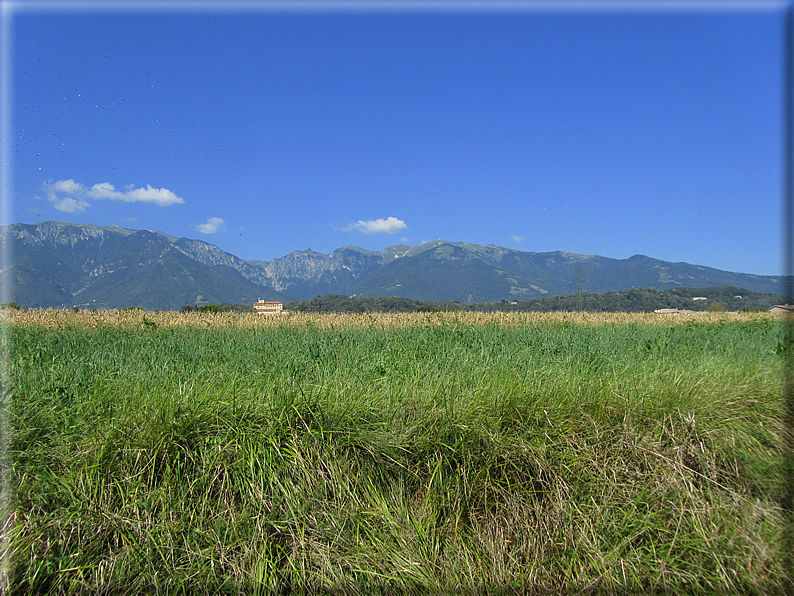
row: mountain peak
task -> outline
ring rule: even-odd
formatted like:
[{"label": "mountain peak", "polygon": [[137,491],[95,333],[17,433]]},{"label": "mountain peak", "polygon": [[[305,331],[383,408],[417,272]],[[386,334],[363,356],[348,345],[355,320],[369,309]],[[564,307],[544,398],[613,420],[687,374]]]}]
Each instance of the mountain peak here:
[{"label": "mountain peak", "polygon": [[210,243],[198,239],[177,238],[157,230],[135,230],[114,226],[97,226],[48,221],[37,224],[15,224],[2,228],[2,239],[13,259],[8,275],[17,280],[15,302],[24,307],[68,307],[72,306],[117,307],[136,305],[161,309],[219,301],[245,303],[261,297],[278,300],[309,299],[319,295],[393,296],[424,300],[458,300],[462,302],[498,302],[502,300],[523,300],[576,293],[578,276],[589,294],[644,287],[663,290],[678,287],[735,286],[758,292],[782,293],[783,278],[727,272],[685,263],[670,263],[642,255],[616,259],[565,251],[538,253],[521,251],[493,244],[484,245],[438,239],[415,246],[396,244],[378,252],[347,244],[326,255],[308,248],[268,261],[244,261]]}]

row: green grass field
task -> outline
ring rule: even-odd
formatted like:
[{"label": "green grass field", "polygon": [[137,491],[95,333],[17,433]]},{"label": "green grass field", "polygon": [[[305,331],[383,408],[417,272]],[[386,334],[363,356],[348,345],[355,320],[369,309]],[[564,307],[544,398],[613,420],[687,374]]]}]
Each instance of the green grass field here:
[{"label": "green grass field", "polygon": [[585,324],[538,316],[516,326],[448,316],[416,316],[411,324],[317,324],[317,317],[299,323],[225,327],[194,317],[187,327],[144,322],[136,326],[12,324],[8,331],[11,382],[8,491],[10,588],[15,594],[266,593],[638,593],[783,593],[781,482],[782,382],[781,323],[769,318],[640,324],[625,318]]}]

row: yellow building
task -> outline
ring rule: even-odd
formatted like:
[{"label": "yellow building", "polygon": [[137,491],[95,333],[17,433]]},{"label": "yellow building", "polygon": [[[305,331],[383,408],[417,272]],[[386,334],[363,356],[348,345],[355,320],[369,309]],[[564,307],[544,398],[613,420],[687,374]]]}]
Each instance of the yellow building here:
[{"label": "yellow building", "polygon": [[256,302],[252,304],[257,314],[281,314],[283,310],[283,304],[280,302],[275,302],[265,301],[260,299]]}]

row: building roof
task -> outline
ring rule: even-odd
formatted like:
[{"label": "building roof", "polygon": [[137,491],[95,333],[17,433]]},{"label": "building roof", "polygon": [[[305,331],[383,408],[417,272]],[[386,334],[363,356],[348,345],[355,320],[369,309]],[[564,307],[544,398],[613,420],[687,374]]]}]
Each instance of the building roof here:
[{"label": "building roof", "polygon": [[786,304],[787,305],[776,305],[770,308],[769,311],[774,312],[794,312],[794,305],[790,305]]}]

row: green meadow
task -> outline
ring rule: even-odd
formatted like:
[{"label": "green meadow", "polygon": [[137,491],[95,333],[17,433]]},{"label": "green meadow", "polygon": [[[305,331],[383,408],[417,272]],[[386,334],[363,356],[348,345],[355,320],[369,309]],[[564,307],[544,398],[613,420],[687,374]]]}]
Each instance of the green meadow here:
[{"label": "green meadow", "polygon": [[7,542],[8,583],[13,594],[175,594],[652,593],[783,594],[782,531],[782,325],[775,318],[699,319],[651,324],[606,318],[587,324],[538,316],[515,326],[454,316],[416,315],[409,324],[317,324],[317,317],[298,324],[214,326],[210,314],[179,327],[143,316],[139,325],[11,324],[7,331],[11,393],[8,409]]}]

